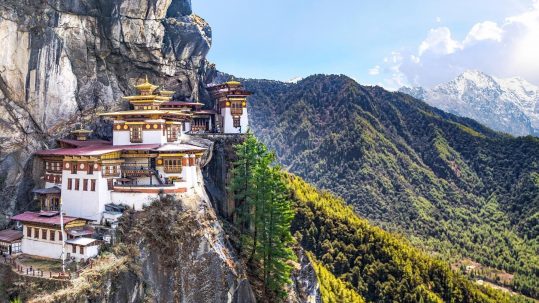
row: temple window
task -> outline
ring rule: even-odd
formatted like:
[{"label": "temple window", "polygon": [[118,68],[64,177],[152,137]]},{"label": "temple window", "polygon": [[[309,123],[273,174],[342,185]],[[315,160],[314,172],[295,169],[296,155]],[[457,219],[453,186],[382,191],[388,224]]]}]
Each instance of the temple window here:
[{"label": "temple window", "polygon": [[142,141],[142,126],[131,126],[130,129],[130,142],[133,143],[141,143]]},{"label": "temple window", "polygon": [[89,163],[88,166],[88,174],[93,174],[94,170],[94,165],[91,163]]},{"label": "temple window", "polygon": [[38,239],[39,238],[39,234],[40,230],[39,228],[35,228],[34,234],[34,238]]},{"label": "temple window", "polygon": [[72,163],[71,166],[71,174],[77,174],[77,167],[76,163]]},{"label": "temple window", "polygon": [[41,237],[43,240],[47,240],[47,231],[46,229],[42,229],[41,231],[42,233]]},{"label": "temple window", "polygon": [[167,136],[167,141],[169,142],[173,142],[177,141],[177,139],[178,127],[175,125],[168,125],[166,126]]},{"label": "temple window", "polygon": [[55,241],[55,232],[54,230],[50,230],[50,239],[51,241]]},{"label": "temple window", "polygon": [[27,237],[30,238],[32,234],[32,228],[31,227],[27,227]]},{"label": "temple window", "polygon": [[72,190],[72,179],[70,178],[68,178],[67,188],[68,190]]},{"label": "temple window", "polygon": [[55,211],[59,210],[59,199],[58,197],[55,197],[51,198],[51,210],[55,210]]},{"label": "temple window", "polygon": [[80,181],[79,179],[75,179],[75,189],[77,192],[80,188]]},{"label": "temple window", "polygon": [[84,247],[82,246],[80,246],[80,254],[83,255],[84,253]]},{"label": "temple window", "polygon": [[241,126],[240,119],[239,117],[234,117],[233,120],[233,127],[237,128]]},{"label": "temple window", "polygon": [[182,167],[181,159],[165,159],[164,162],[164,171],[168,173],[181,173]]},{"label": "temple window", "polygon": [[96,180],[93,180],[92,178],[91,183],[91,191],[95,191],[96,189]]},{"label": "temple window", "polygon": [[87,191],[88,189],[88,179],[83,179],[83,191]]},{"label": "temple window", "polygon": [[242,102],[240,101],[232,101],[231,106],[231,114],[234,115],[241,115],[243,112]]},{"label": "temple window", "polygon": [[74,244],[72,247],[72,253],[74,253],[75,255],[76,251],[76,247]]}]

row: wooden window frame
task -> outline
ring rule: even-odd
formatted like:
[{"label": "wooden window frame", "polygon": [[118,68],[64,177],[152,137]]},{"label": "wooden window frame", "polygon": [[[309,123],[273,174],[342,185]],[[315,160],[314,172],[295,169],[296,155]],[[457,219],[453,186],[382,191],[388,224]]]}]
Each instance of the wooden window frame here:
[{"label": "wooden window frame", "polygon": [[58,239],[60,240],[58,241],[63,241],[63,235],[61,231],[58,232],[59,236]]},{"label": "wooden window frame", "polygon": [[27,226],[26,234],[27,238],[31,238],[32,236],[32,227]]},{"label": "wooden window frame", "polygon": [[91,179],[90,182],[90,190],[95,192],[96,190],[96,181],[95,179]]},{"label": "wooden window frame", "polygon": [[79,253],[82,255],[84,255],[84,248],[85,247],[81,246],[79,248]]},{"label": "wooden window frame", "polygon": [[47,229],[41,229],[41,239],[43,240],[47,240],[47,236],[48,232]]},{"label": "wooden window frame", "polygon": [[241,127],[241,118],[234,118],[233,116],[233,127],[237,128]]},{"label": "wooden window frame", "polygon": [[83,179],[83,191],[88,191],[88,179]]},{"label": "wooden window frame", "polygon": [[76,251],[76,245],[72,245],[72,253],[75,254],[76,254],[77,249]]},{"label": "wooden window frame", "polygon": [[129,127],[130,137],[130,142],[133,143],[142,143],[143,141],[142,136],[143,138],[142,131],[142,125],[133,125]]},{"label": "wooden window frame", "polygon": [[79,191],[80,189],[80,179],[76,178],[75,181],[75,185],[74,189],[75,191]]},{"label": "wooden window frame", "polygon": [[232,101],[231,104],[230,111],[232,115],[241,115],[243,114],[243,110],[242,101]]},{"label": "wooden window frame", "polygon": [[178,140],[178,126],[176,125],[167,125],[166,128],[167,142],[174,142]]},{"label": "wooden window frame", "polygon": [[77,174],[78,172],[78,164],[76,162],[72,162],[71,165],[71,174]]},{"label": "wooden window frame", "polygon": [[167,173],[181,173],[182,171],[182,159],[165,159],[163,162],[164,167],[164,171]]},{"label": "wooden window frame", "polygon": [[38,228],[34,228],[34,239],[39,239],[40,229]]},{"label": "wooden window frame", "polygon": [[55,235],[56,231],[54,230],[50,230],[49,235],[50,242],[51,241],[55,241]]}]

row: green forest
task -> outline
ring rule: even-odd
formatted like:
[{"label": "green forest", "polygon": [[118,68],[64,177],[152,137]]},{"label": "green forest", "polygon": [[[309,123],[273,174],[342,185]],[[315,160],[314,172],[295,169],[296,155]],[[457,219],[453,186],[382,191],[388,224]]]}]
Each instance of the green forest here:
[{"label": "green forest", "polygon": [[365,301],[352,286],[342,280],[337,278],[322,264],[310,253],[310,259],[312,263],[319,281],[321,297],[324,303],[364,303]]},{"label": "green forest", "polygon": [[373,226],[366,220],[359,218],[350,207],[330,193],[319,191],[298,177],[288,174],[284,176],[291,199],[295,202],[296,215],[292,223],[292,231],[302,247],[310,253],[321,284],[321,290],[324,302],[410,302],[533,302],[521,296],[512,296],[492,288],[479,286],[461,275],[452,271],[446,262],[430,256],[413,246],[406,240]]},{"label": "green forest", "polygon": [[405,94],[389,92],[379,87],[362,86],[346,76],[314,75],[295,84],[263,80],[244,80],[246,87],[254,93],[249,102],[251,124],[254,134],[271,149],[275,150],[278,161],[286,169],[322,189],[328,190],[343,198],[358,214],[388,231],[400,234],[414,245],[451,262],[466,258],[515,275],[506,283],[514,290],[539,299],[539,139],[532,137],[514,137],[493,131],[472,120],[445,113]]}]

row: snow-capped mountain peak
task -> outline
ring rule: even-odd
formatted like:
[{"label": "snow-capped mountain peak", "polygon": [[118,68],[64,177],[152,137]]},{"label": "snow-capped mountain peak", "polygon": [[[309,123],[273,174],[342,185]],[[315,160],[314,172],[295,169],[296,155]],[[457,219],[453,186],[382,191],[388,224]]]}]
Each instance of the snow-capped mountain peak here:
[{"label": "snow-capped mountain peak", "polygon": [[400,91],[411,95],[443,110],[459,115],[472,118],[494,129],[517,135],[526,135],[530,134],[539,136],[539,87],[534,85],[519,77],[502,79],[491,76],[476,70],[468,70],[449,82],[440,84],[430,89],[418,87],[411,88],[403,87]]}]

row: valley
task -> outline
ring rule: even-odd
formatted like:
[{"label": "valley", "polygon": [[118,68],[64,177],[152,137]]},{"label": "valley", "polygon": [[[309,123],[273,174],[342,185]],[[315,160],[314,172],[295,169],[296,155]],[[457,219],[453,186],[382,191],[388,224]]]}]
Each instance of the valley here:
[{"label": "valley", "polygon": [[495,132],[471,120],[443,112],[407,95],[388,92],[379,87],[362,86],[346,76],[314,75],[294,84],[262,80],[246,80],[246,86],[255,93],[251,99],[251,114],[253,131],[263,142],[276,151],[279,160],[287,170],[322,188],[341,196],[360,215],[389,231],[401,233],[416,245],[450,258],[470,258],[482,264],[514,274],[512,289],[537,298],[539,288],[537,275],[539,266],[538,247],[537,213],[539,209],[539,185],[537,178],[539,159],[539,140],[532,137],[515,138]]}]

